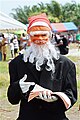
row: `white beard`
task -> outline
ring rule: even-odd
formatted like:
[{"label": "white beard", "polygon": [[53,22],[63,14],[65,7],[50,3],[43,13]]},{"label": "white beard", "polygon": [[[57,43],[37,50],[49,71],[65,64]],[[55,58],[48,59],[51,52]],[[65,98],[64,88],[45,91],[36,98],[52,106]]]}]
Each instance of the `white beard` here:
[{"label": "white beard", "polygon": [[36,61],[36,69],[39,71],[41,71],[41,67],[44,63],[45,65],[45,60],[47,60],[45,69],[48,71],[51,71],[52,70],[54,74],[55,70],[55,66],[54,61],[53,59],[58,60],[59,59],[59,55],[55,48],[56,47],[49,42],[51,41],[47,42],[46,44],[41,45],[37,45],[33,43],[31,45],[28,49],[27,48],[24,54],[24,61],[27,62],[29,60],[30,63],[32,63]]}]

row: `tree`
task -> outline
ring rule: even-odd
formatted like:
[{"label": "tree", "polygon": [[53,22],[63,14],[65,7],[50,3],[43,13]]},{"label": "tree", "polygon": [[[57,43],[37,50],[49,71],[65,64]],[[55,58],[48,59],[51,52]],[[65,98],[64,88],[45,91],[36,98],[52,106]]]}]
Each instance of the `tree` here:
[{"label": "tree", "polygon": [[[59,18],[61,14],[61,7],[59,3],[53,0],[52,0],[50,4],[46,4],[49,17],[51,22],[55,21],[53,22],[59,22]],[[51,17],[50,18],[50,16],[51,16]]]},{"label": "tree", "polygon": [[50,21],[51,22],[68,22],[72,21],[73,22],[77,25],[80,25],[80,4],[76,4],[75,0],[74,2],[73,0],[72,3],[66,3],[64,6],[60,4],[54,0],[52,0],[50,4],[49,3],[45,4],[41,3],[43,2],[39,3],[37,4],[39,5],[33,5],[32,7],[28,6],[24,6],[23,9],[20,5],[18,8],[14,9],[11,9],[16,13],[11,13],[11,14],[13,17],[14,18],[25,24],[28,24],[28,17],[33,16],[31,15],[35,15],[41,13],[45,13],[47,14]]},{"label": "tree", "polygon": [[80,12],[79,14],[80,10],[80,4],[77,5],[76,2],[73,1],[72,3],[67,3],[63,6],[62,7],[62,16],[61,21],[64,22],[68,22],[73,21],[76,25],[80,24],[79,22],[80,20]]},{"label": "tree", "polygon": [[13,9],[12,10],[16,13],[11,13],[11,14],[13,17],[14,18],[23,23],[26,24],[28,23],[28,18],[31,12],[30,6],[24,6],[24,7],[23,9],[20,5],[19,8]]}]

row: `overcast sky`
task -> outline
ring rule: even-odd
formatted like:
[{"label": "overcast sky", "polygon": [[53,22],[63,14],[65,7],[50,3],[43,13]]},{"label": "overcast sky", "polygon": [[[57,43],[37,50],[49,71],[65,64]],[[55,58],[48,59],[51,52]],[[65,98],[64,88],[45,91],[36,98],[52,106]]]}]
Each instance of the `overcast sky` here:
[{"label": "overcast sky", "polygon": [[[20,5],[22,7],[26,5],[28,6],[31,5],[29,6],[36,5],[38,3],[44,2],[42,3],[46,4],[44,3],[49,3],[52,1],[50,0],[0,0],[0,11],[1,11],[9,15],[9,14],[13,12],[12,9],[14,8],[18,8]],[[63,5],[67,2],[71,3],[70,2],[72,1],[76,1],[76,3],[80,3],[80,0],[55,0],[61,4],[63,4]]]}]

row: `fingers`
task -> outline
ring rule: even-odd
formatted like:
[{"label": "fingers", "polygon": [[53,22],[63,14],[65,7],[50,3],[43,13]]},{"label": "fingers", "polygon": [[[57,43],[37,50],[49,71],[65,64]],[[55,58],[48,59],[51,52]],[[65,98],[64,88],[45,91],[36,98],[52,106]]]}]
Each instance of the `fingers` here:
[{"label": "fingers", "polygon": [[51,92],[49,91],[44,91],[39,93],[39,97],[42,99],[51,99]]},{"label": "fingers", "polygon": [[27,78],[27,74],[23,75],[25,76],[19,81],[24,82]]},{"label": "fingers", "polygon": [[42,99],[43,99],[43,97],[42,92],[39,92],[39,98]]},{"label": "fingers", "polygon": [[35,85],[35,83],[33,82],[28,82],[26,81],[25,83],[26,78],[27,80],[27,75],[26,73],[22,79],[20,79],[20,82],[23,86],[25,84],[26,85],[30,85],[28,86]]},{"label": "fingers", "polygon": [[58,98],[56,96],[52,96],[51,93],[53,92],[49,91],[42,91],[44,92],[39,92],[39,98],[48,102],[52,102],[57,100]]},{"label": "fingers", "polygon": [[26,73],[22,79],[20,79],[19,84],[22,91],[24,93],[28,92],[28,91],[33,89],[35,84],[34,82],[30,82],[24,81],[27,79],[27,75]]},{"label": "fingers", "polygon": [[26,82],[26,84],[33,85],[35,85],[35,82]]},{"label": "fingers", "polygon": [[51,92],[49,90],[47,94],[48,99],[51,99]]},{"label": "fingers", "polygon": [[54,101],[55,101],[59,99],[55,96],[51,96]]},{"label": "fingers", "polygon": [[43,97],[43,99],[47,99],[47,92],[45,90],[42,95]]}]

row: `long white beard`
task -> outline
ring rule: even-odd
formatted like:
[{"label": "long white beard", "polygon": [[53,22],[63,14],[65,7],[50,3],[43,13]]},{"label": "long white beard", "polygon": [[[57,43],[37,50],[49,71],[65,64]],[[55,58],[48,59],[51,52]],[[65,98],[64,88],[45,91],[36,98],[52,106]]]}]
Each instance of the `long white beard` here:
[{"label": "long white beard", "polygon": [[53,59],[58,60],[59,59],[59,55],[56,50],[54,45],[53,45],[49,42],[45,43],[47,44],[41,45],[37,45],[33,43],[31,45],[28,49],[27,48],[24,54],[24,61],[27,62],[29,60],[30,63],[34,63],[32,62],[36,61],[36,69],[39,71],[41,71],[41,67],[44,63],[45,65],[45,59],[47,61],[45,67],[46,65],[45,69],[48,71],[51,71],[52,70],[54,74],[55,70],[55,66],[54,61]]}]

